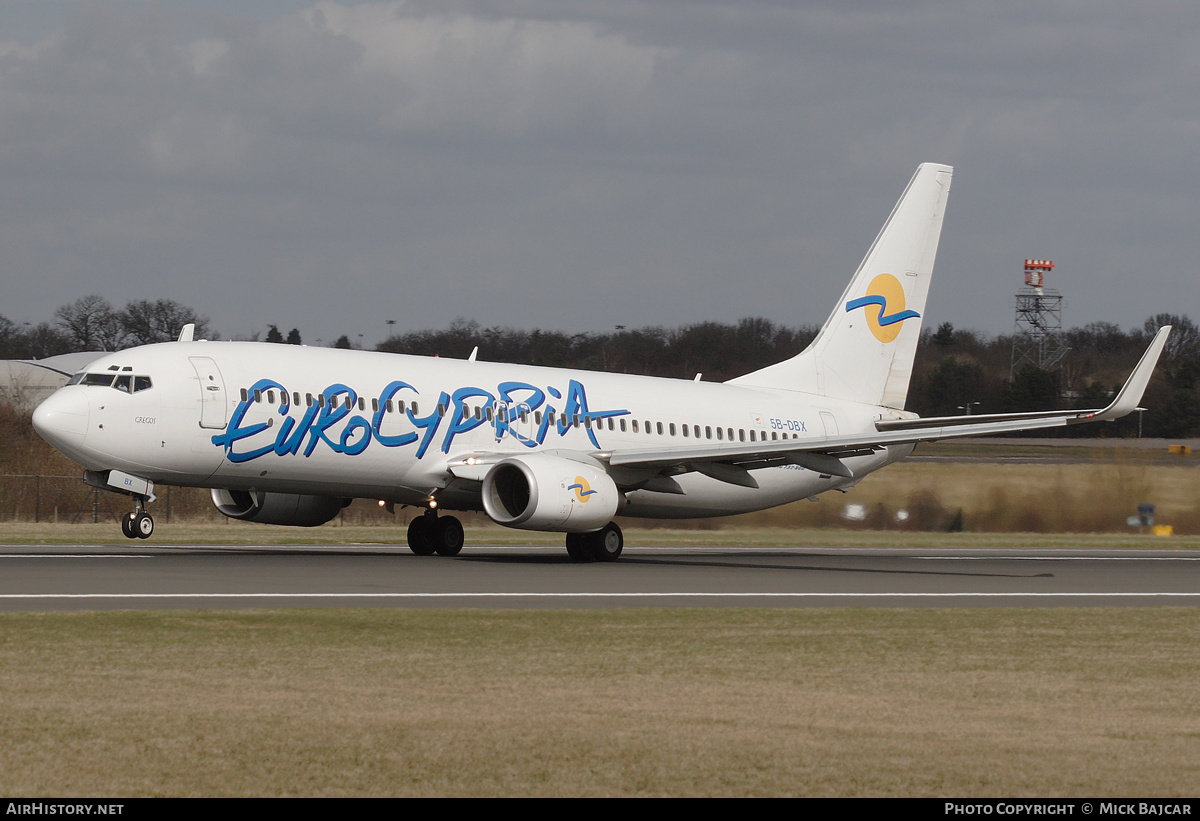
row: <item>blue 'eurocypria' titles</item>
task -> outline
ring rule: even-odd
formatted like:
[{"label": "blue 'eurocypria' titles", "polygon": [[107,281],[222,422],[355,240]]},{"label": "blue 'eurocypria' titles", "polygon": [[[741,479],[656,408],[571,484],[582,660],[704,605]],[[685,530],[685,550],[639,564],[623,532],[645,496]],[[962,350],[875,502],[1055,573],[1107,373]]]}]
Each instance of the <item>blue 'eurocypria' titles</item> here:
[{"label": "blue 'eurocypria' titles", "polygon": [[[573,428],[573,418],[596,420],[629,414],[626,409],[594,411],[589,408],[583,383],[570,379],[566,395],[550,385],[544,390],[526,382],[500,382],[494,394],[481,388],[466,386],[449,393],[443,391],[427,416],[416,416],[410,405],[403,415],[414,429],[390,435],[382,430],[389,402],[420,394],[412,385],[398,380],[390,382],[378,395],[376,409],[370,417],[354,413],[360,396],[352,387],[336,382],[321,392],[325,400],[303,408],[289,401],[289,391],[278,381],[263,378],[248,390],[248,398],[238,403],[225,431],[212,437],[213,445],[224,448],[227,460],[238,464],[270,454],[311,456],[322,443],[336,453],[354,456],[364,452],[373,441],[390,448],[416,445],[416,459],[423,457],[440,430],[444,430],[439,450],[447,454],[456,436],[486,424],[493,427],[496,442],[508,435],[530,449],[544,443],[552,424],[560,437]],[[245,418],[255,394],[271,390],[281,391],[277,412],[283,419],[269,444],[263,434],[274,426],[264,422],[246,423]],[[525,424],[513,425],[515,419],[529,420],[534,412],[542,412],[536,431]],[[495,409],[493,414],[476,417],[468,404]],[[589,425],[584,429],[593,446],[600,447],[594,430]],[[563,408],[557,410],[550,401],[564,400]]]}]

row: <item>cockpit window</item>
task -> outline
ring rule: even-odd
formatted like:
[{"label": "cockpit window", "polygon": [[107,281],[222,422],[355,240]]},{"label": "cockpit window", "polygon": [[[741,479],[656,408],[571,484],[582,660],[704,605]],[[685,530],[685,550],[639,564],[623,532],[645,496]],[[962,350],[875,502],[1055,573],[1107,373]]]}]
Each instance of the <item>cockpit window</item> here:
[{"label": "cockpit window", "polygon": [[119,375],[115,381],[114,386],[117,390],[128,393],[132,393],[132,377],[129,375]]},{"label": "cockpit window", "polygon": [[134,376],[134,392],[138,392],[152,388],[152,382],[150,376]]},{"label": "cockpit window", "polygon": [[75,385],[80,383],[84,378],[86,374],[82,372],[73,375],[68,381],[67,385]]},{"label": "cockpit window", "polygon": [[116,375],[112,373],[91,373],[84,375],[81,384],[88,386],[111,386]]}]

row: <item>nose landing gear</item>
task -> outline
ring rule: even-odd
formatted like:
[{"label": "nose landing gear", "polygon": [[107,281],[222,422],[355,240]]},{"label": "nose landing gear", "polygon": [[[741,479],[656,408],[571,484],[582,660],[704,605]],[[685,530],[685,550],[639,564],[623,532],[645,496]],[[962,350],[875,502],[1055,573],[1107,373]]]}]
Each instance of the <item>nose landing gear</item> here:
[{"label": "nose landing gear", "polygon": [[136,502],[136,507],[134,511],[123,516],[121,520],[121,528],[124,535],[130,539],[147,539],[152,535],[154,528],[154,523],[152,518],[144,508],[144,500],[139,498]]}]

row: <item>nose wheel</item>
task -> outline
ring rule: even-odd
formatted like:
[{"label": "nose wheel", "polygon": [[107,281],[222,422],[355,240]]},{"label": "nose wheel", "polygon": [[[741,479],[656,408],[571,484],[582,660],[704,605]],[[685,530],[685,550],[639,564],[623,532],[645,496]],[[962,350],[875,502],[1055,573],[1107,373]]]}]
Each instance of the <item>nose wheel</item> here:
[{"label": "nose wheel", "polygon": [[123,535],[130,539],[147,539],[152,535],[154,528],[154,523],[152,518],[143,508],[140,501],[136,510],[121,517],[121,527]]}]

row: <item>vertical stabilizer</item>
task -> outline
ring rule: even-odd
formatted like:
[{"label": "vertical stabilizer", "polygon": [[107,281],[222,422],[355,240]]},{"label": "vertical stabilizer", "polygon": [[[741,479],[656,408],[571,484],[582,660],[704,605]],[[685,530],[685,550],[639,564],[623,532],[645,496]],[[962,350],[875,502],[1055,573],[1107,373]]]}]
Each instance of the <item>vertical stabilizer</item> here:
[{"label": "vertical stabilizer", "polygon": [[902,409],[906,398],[952,175],[952,167],[929,163],[921,164],[821,331],[807,349],[791,359],[731,380],[731,384],[802,391],[848,400]]}]

